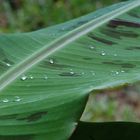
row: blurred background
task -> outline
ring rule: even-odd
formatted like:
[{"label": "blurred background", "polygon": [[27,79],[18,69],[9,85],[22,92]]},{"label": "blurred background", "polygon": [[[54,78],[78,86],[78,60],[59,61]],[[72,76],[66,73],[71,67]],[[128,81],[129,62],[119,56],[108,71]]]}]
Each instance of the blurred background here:
[{"label": "blurred background", "polygon": [[[0,33],[17,32],[25,32],[32,31],[47,27],[56,24],[75,18],[94,11],[98,9],[121,1],[126,1],[124,0],[0,0]],[[82,117],[82,120],[91,121],[122,121],[120,120],[127,121],[140,121],[140,83],[133,85],[129,85],[119,89],[112,90],[108,90],[91,95],[88,102],[85,112]]]}]

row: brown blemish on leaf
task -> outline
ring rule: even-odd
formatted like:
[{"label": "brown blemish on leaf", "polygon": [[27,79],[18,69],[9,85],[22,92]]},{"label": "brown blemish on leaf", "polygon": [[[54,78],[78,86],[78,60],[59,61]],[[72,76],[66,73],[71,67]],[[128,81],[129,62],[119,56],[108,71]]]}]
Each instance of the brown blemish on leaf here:
[{"label": "brown blemish on leaf", "polygon": [[138,37],[139,35],[131,31],[119,31],[112,29],[114,30],[110,29],[106,28],[108,29],[101,29],[101,33],[105,34],[106,35],[116,39],[117,37],[117,39],[121,39],[121,36],[127,37],[134,38]]},{"label": "brown blemish on leaf", "polygon": [[127,21],[116,19],[115,20],[111,20],[108,24],[108,27],[115,28],[117,28],[119,26],[123,26],[136,28],[140,28],[140,23],[133,22]]},{"label": "brown blemish on leaf", "polygon": [[36,113],[35,113],[23,118],[19,118],[16,120],[26,120],[28,122],[32,122],[37,121],[42,118],[42,116],[47,114],[47,112],[38,112]]},{"label": "brown blemish on leaf", "polygon": [[136,46],[131,46],[133,47],[127,47],[126,50],[140,50],[140,47]]},{"label": "brown blemish on leaf", "polygon": [[98,37],[91,33],[89,33],[88,36],[89,37],[99,42],[103,43],[107,45],[113,45],[118,43],[114,42],[113,42],[109,40],[107,40],[103,38]]},{"label": "brown blemish on leaf", "polygon": [[123,63],[121,64],[122,68],[135,68],[136,66],[136,65],[128,63]]},{"label": "brown blemish on leaf", "polygon": [[132,68],[136,67],[136,65],[128,63],[126,63],[120,62],[122,63],[118,62],[103,62],[103,64],[111,65],[120,66],[123,68]]}]

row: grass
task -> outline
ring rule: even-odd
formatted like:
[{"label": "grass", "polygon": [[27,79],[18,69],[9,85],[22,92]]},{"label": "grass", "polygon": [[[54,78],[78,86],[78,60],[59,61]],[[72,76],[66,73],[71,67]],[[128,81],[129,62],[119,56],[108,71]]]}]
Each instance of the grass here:
[{"label": "grass", "polygon": [[140,102],[139,104],[140,96],[140,89],[139,87],[140,83],[137,84],[133,85],[130,86],[130,85],[121,89],[117,90],[109,90],[95,94],[93,94],[89,97],[89,101],[86,107],[86,109],[81,119],[83,120],[90,121],[130,121],[136,122],[134,121],[140,121]]},{"label": "grass", "polygon": [[25,32],[35,30],[42,28],[59,23],[72,19],[96,10],[97,9],[101,8],[114,3],[119,2],[119,0],[85,0],[35,0],[0,0],[0,31],[3,32]]}]

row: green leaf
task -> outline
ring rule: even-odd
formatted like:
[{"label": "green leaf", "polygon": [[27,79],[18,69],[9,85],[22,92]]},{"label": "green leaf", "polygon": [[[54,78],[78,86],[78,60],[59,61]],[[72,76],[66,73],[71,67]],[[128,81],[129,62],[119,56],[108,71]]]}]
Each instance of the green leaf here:
[{"label": "green leaf", "polygon": [[140,128],[140,124],[139,123],[131,122],[112,122],[96,123],[80,122],[76,130],[72,136],[70,140],[120,140],[118,139],[127,140],[139,140],[140,138],[139,132]]},{"label": "green leaf", "polygon": [[7,140],[11,139],[18,140],[47,140],[67,140],[73,132],[82,113],[87,99],[90,92],[106,88],[134,82],[140,80],[139,70],[140,64],[139,60],[140,54],[139,49],[140,41],[140,20],[139,16],[140,10],[140,0],[135,0],[117,4],[71,21],[42,30],[34,32],[20,34],[0,35],[0,89],[1,93],[0,104],[0,140]]}]

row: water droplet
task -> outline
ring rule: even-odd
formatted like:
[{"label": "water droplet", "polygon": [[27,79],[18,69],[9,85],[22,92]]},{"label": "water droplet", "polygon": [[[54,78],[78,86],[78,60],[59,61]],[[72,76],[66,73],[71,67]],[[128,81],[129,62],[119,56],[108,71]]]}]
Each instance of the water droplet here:
[{"label": "water droplet", "polygon": [[92,74],[93,75],[95,75],[94,71]]},{"label": "water droplet", "polygon": [[12,64],[6,63],[6,64],[9,68],[11,65]]},{"label": "water droplet", "polygon": [[101,53],[102,56],[105,56],[106,54],[103,50]]},{"label": "water droplet", "polygon": [[34,79],[34,78],[31,74],[29,77],[30,79]]},{"label": "water droplet", "polygon": [[48,78],[48,76],[45,76],[44,79],[47,80]]},{"label": "water droplet", "polygon": [[72,75],[74,75],[74,72],[72,71],[69,73]]},{"label": "water droplet", "polygon": [[117,76],[119,73],[118,71],[115,72]]},{"label": "water droplet", "polygon": [[123,73],[125,73],[125,71],[123,70],[120,71]]},{"label": "water droplet", "polygon": [[86,73],[83,72],[80,74],[84,75]]},{"label": "water droplet", "polygon": [[117,54],[114,54],[114,56],[117,56]]},{"label": "water droplet", "polygon": [[119,75],[119,71],[111,71],[112,75],[117,76],[115,75]]},{"label": "water droplet", "polygon": [[49,62],[50,64],[54,64],[54,60],[52,59],[50,59]]},{"label": "water droplet", "polygon": [[2,102],[6,103],[10,101],[8,99],[4,99],[3,98]]},{"label": "water droplet", "polygon": [[91,73],[94,77],[96,75],[94,71],[91,71]]},{"label": "water droplet", "polygon": [[89,48],[92,50],[96,48],[92,45],[89,45]]},{"label": "water droplet", "polygon": [[17,102],[21,101],[21,98],[19,96],[15,96],[15,100],[13,100]]},{"label": "water droplet", "polygon": [[24,75],[21,77],[21,81],[22,79],[23,81],[27,79],[27,77],[28,76]]}]

